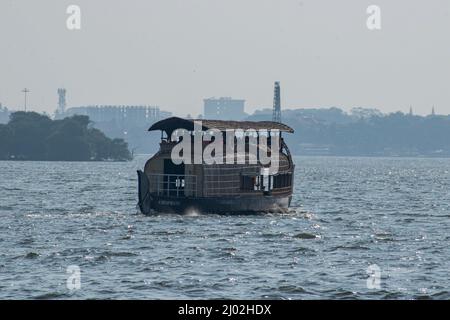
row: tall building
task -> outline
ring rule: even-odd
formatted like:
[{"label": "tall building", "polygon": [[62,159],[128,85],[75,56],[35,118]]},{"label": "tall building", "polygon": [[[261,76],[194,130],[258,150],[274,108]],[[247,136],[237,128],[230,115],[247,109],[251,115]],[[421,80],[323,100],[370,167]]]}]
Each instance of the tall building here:
[{"label": "tall building", "polygon": [[118,106],[110,105],[102,105],[96,106],[85,106],[69,108],[64,114],[65,117],[75,115],[85,115],[89,117],[92,122],[97,123],[113,122],[124,126],[132,125],[136,126],[141,125],[147,125],[152,123],[161,119],[161,112],[158,106],[126,106],[122,105]]},{"label": "tall building", "polygon": [[76,115],[81,115],[88,116],[91,122],[92,127],[100,130],[110,138],[121,138],[128,142],[130,149],[137,152],[153,152],[154,141],[155,137],[146,134],[149,127],[155,122],[170,117],[172,113],[161,110],[156,106],[150,106],[142,105],[138,106],[120,105],[94,105],[73,107],[67,108],[66,103],[66,90],[62,88],[57,90],[58,96],[58,105],[55,114],[55,120],[59,120]]},{"label": "tall building", "polygon": [[132,126],[147,125],[165,118],[171,116],[170,112],[161,111],[158,106],[142,106],[114,105],[95,105],[66,108],[66,89],[62,88],[57,89],[58,97],[58,105],[55,114],[55,119],[57,120],[76,115],[83,115],[88,116],[93,123],[114,123],[123,126]]},{"label": "tall building", "polygon": [[223,97],[219,98],[212,98],[204,99],[204,119],[221,120],[240,120],[244,119],[247,115],[244,110],[245,106],[245,100],[239,99],[233,99],[230,97]]}]

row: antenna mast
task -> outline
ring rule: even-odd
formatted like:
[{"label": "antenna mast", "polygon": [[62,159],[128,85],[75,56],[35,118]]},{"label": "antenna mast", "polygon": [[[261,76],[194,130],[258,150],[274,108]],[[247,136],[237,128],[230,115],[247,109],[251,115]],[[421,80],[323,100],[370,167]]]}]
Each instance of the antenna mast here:
[{"label": "antenna mast", "polygon": [[24,93],[24,109],[26,113],[27,111],[27,95],[30,91],[29,89],[25,88],[21,91]]},{"label": "antenna mast", "polygon": [[280,84],[277,80],[277,82],[275,82],[274,90],[274,94],[273,111],[272,121],[277,122],[281,122],[281,99],[280,88]]},{"label": "antenna mast", "polygon": [[59,88],[57,91],[59,99],[58,100],[58,111],[61,115],[65,113],[66,103],[66,89],[64,88]]}]

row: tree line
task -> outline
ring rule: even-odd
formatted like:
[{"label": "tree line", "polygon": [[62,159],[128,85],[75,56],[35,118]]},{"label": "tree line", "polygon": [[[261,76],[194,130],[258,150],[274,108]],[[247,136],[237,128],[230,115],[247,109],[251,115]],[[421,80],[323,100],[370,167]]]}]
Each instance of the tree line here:
[{"label": "tree line", "polygon": [[32,112],[16,112],[11,114],[9,122],[5,124],[0,124],[0,160],[73,161],[100,161],[104,160],[125,161],[132,158],[128,145],[123,139],[110,139],[101,131],[92,127],[88,117],[76,115],[62,120],[52,120],[47,116]]},{"label": "tree line", "polygon": [[[286,140],[290,147],[291,152],[298,155],[316,152],[320,154],[358,156],[441,156],[446,157],[450,156],[450,116],[438,115],[420,116],[398,112],[389,114],[383,114],[374,110],[357,110],[353,113],[348,114],[337,108],[328,109],[307,109],[285,110],[283,114],[283,122],[289,125],[295,130],[295,134],[286,136]],[[249,120],[270,120],[270,115],[260,114],[249,118]]]}]

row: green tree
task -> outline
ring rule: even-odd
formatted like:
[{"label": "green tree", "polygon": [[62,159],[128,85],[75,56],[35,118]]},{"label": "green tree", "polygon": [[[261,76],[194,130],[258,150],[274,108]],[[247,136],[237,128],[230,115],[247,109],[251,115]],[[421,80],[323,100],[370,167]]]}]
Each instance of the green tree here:
[{"label": "green tree", "polygon": [[10,154],[11,132],[8,126],[3,124],[0,124],[0,160],[2,160],[9,159],[10,155]]},{"label": "green tree", "polygon": [[85,161],[110,159],[115,160],[127,160],[131,159],[131,155],[125,142],[121,139],[110,139],[104,135],[101,131],[89,127],[90,123],[89,118],[85,116],[75,116],[61,120],[53,121],[49,117],[32,112],[16,112],[11,115],[10,122],[6,125],[0,125],[0,159],[6,159],[11,158],[23,160],[48,160],[71,161]]}]

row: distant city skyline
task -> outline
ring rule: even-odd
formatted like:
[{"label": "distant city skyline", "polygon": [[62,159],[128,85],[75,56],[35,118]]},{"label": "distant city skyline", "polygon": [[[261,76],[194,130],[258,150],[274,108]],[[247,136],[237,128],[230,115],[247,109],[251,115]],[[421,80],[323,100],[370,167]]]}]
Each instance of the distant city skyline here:
[{"label": "distant city skyline", "polygon": [[[0,111],[5,111],[14,112],[21,111],[36,112],[58,117],[58,111],[61,111],[60,101],[58,101],[56,106],[53,110],[49,110],[40,108],[34,108],[28,104],[25,108],[25,103],[21,106],[15,108],[4,105],[0,102]],[[198,115],[189,113],[185,114],[174,112],[174,116],[189,117],[195,117],[200,116],[202,117],[209,116],[210,119],[220,119],[224,118],[229,119],[226,117],[213,117],[205,111],[207,101],[217,100],[217,101],[229,99],[233,101],[246,101],[243,99],[236,99],[232,97],[211,97],[203,99],[203,104],[201,112]],[[286,110],[311,109],[322,109],[337,108],[351,114],[358,109],[372,110],[384,112],[378,108],[354,106],[352,107],[334,106],[328,106],[316,107],[312,106],[306,107],[295,107],[283,106],[281,111]],[[130,105],[132,104],[100,104],[96,105],[92,104],[87,104],[83,105],[64,106],[73,111],[73,110],[88,107],[116,107],[133,108],[148,107],[148,105],[140,104]],[[411,105],[410,105],[407,111],[401,109],[389,111],[385,111],[384,114],[399,112],[406,114],[423,116],[439,114],[444,115],[450,115],[450,113],[439,113],[433,105],[428,112],[422,114],[416,113]],[[255,113],[256,112],[266,111],[270,113],[273,111],[273,106],[262,106],[254,108],[248,108],[253,110],[247,113],[247,107],[242,105],[244,113],[238,115],[242,119]],[[23,89],[21,94],[29,94],[30,91]],[[173,113],[172,111],[165,112],[166,109],[162,108],[164,113]]]},{"label": "distant city skyline", "polygon": [[[67,107],[90,105],[156,105],[179,116],[190,114],[195,117],[203,112],[203,99],[210,97],[231,97],[246,100],[246,112],[250,114],[257,109],[273,107],[273,81],[281,81],[282,108],[321,108],[337,107],[347,111],[355,107],[376,108],[385,113],[400,111],[408,114],[411,106],[415,115],[428,115],[434,106],[436,114],[450,114],[450,90],[446,89],[450,81],[450,44],[446,41],[450,24],[450,2],[443,0],[411,0],[387,1],[345,0],[337,2],[321,0],[243,0],[136,0],[117,2],[103,0],[51,1],[4,0],[0,4],[0,36],[4,45],[0,53],[0,103],[10,109],[24,110],[24,87],[32,91],[27,94],[27,109],[52,114],[58,106],[57,88],[67,88]],[[368,6],[374,4],[380,6],[382,21],[381,30],[369,31],[366,25]],[[68,30],[66,8],[74,3],[81,8],[81,30]]]}]

